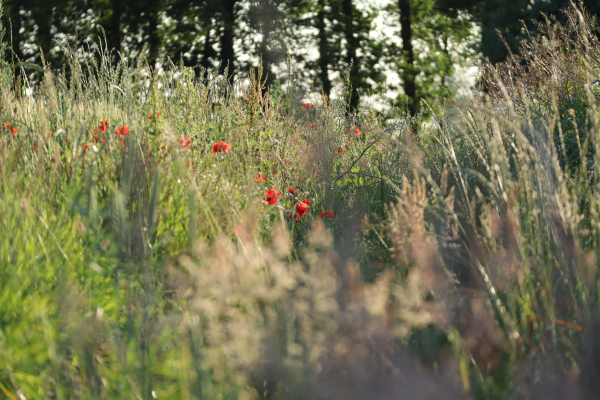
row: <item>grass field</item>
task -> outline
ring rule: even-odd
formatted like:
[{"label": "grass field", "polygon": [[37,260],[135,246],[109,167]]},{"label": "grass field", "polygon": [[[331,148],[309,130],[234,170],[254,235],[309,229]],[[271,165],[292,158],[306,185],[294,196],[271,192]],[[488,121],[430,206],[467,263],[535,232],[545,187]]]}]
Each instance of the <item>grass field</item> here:
[{"label": "grass field", "polygon": [[384,119],[365,107],[358,113],[348,113],[342,86],[336,101],[309,96],[292,75],[265,92],[261,70],[250,72],[247,79],[231,83],[210,72],[199,80],[192,70],[174,66],[163,74],[153,74],[143,62],[113,68],[101,50],[94,59],[80,60],[74,54],[64,76],[46,72],[40,85],[29,88],[19,65],[1,64],[0,85],[0,399],[163,399],[594,399],[600,391],[598,274],[600,243],[600,156],[599,69],[600,43],[589,18],[572,6],[568,25],[541,24],[544,34],[529,40],[520,55],[499,66],[482,66],[481,88],[460,99],[448,99],[431,106],[430,119]]}]

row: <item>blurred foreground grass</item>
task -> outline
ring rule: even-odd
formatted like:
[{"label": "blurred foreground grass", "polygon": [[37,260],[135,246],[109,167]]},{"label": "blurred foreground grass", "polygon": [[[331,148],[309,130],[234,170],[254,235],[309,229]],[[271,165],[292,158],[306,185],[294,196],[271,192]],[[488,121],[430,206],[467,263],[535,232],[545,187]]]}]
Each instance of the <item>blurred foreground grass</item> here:
[{"label": "blurred foreground grass", "polygon": [[210,71],[199,81],[190,70],[177,66],[157,76],[143,64],[113,68],[100,50],[96,59],[79,60],[74,52],[66,76],[47,75],[30,96],[20,66],[3,64],[0,79],[0,357],[0,395],[10,399],[128,398],[467,399],[593,399],[600,391],[600,346],[598,310],[598,247],[600,243],[600,179],[597,170],[600,129],[597,86],[600,45],[590,19],[572,5],[568,25],[542,24],[545,35],[530,39],[520,56],[496,67],[484,65],[481,90],[452,103],[434,105],[433,120],[381,120],[368,110],[349,114],[342,89],[338,101],[302,100],[305,94],[293,76],[263,92],[262,71],[251,71],[244,82],[229,83]]}]

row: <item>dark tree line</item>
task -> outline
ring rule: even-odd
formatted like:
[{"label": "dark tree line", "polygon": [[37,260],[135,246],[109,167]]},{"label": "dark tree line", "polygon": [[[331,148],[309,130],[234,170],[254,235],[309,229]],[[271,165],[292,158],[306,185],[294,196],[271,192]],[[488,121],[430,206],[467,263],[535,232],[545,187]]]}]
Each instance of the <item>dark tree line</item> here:
[{"label": "dark tree line", "polygon": [[[347,78],[349,104],[351,109],[358,108],[362,93],[381,91],[390,72],[398,75],[399,84],[389,86],[400,94],[394,101],[413,115],[419,111],[420,100],[452,91],[451,78],[454,71],[453,57],[463,57],[474,49],[494,63],[505,60],[509,51],[517,51],[519,42],[526,37],[526,31],[535,34],[536,27],[533,21],[547,15],[562,19],[561,10],[567,6],[568,0],[392,0],[383,7],[354,0],[31,0],[4,0],[4,20],[10,45],[9,57],[20,65],[45,63],[58,71],[65,62],[63,52],[54,40],[68,41],[70,45],[81,46],[88,40],[104,36],[114,64],[124,61],[134,62],[143,54],[151,67],[165,66],[167,58],[195,68],[197,73],[213,67],[230,78],[244,73],[261,58],[269,87],[276,79],[288,56],[302,62],[314,84],[315,89],[323,93],[325,100],[332,95],[334,77]],[[394,29],[394,34],[373,35],[376,17],[383,15],[386,24]],[[597,0],[587,0],[582,3],[591,14],[600,11]],[[310,58],[298,50],[307,47],[316,50],[317,56]],[[479,39],[470,46],[463,46],[475,37],[474,25],[480,27]],[[498,33],[502,35],[508,46],[508,50]]]}]

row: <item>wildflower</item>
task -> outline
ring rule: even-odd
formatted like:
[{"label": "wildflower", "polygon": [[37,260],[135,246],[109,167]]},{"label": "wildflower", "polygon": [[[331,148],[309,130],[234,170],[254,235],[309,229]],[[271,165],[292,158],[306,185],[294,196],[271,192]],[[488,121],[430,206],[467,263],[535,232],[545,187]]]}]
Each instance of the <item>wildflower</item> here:
[{"label": "wildflower", "polygon": [[297,210],[296,221],[297,221],[304,215],[308,214],[308,212],[310,212],[309,204],[308,204],[303,201],[296,205],[296,212]]},{"label": "wildflower", "polygon": [[160,112],[157,112],[157,117],[160,116]]},{"label": "wildflower", "polygon": [[295,188],[289,188],[288,191],[291,195],[296,196],[298,196],[298,187],[293,187]]},{"label": "wildflower", "polygon": [[103,138],[101,138],[101,143],[104,143],[105,141],[105,139]]},{"label": "wildflower", "polygon": [[187,163],[187,166],[185,167],[190,168],[191,167],[191,163],[189,160]]},{"label": "wildflower", "polygon": [[11,130],[10,134],[11,132],[11,135],[15,135],[18,130],[18,129],[19,128],[15,127]]},{"label": "wildflower", "polygon": [[190,147],[191,143],[191,141],[189,137],[182,137],[184,138],[180,138],[179,142],[179,146],[184,149]]},{"label": "wildflower", "polygon": [[147,117],[150,121],[152,119],[152,115],[148,115]]},{"label": "wildflower", "polygon": [[307,199],[303,199],[305,200],[301,200],[303,201],[301,202],[307,205],[311,205],[312,203],[312,201]]},{"label": "wildflower", "polygon": [[3,126],[7,129],[10,129],[11,125],[11,124],[8,123]]},{"label": "wildflower", "polygon": [[122,126],[115,129],[115,134],[119,136],[122,135],[127,135],[129,130],[130,129],[126,126]]},{"label": "wildflower", "polygon": [[244,228],[240,225],[239,224],[236,228],[236,234],[239,236],[241,236],[245,234],[245,232]]},{"label": "wildflower", "polygon": [[242,226],[240,225],[238,225],[235,231],[238,238],[244,241],[250,241],[251,239],[251,232],[250,232]]},{"label": "wildflower", "polygon": [[329,219],[333,218],[333,212],[329,210],[325,210],[325,211],[320,213],[319,216],[321,218],[329,218]]},{"label": "wildflower", "polygon": [[317,129],[318,127],[319,126],[315,123],[308,125],[314,129]]},{"label": "wildflower", "polygon": [[100,122],[100,130],[104,133],[106,133],[106,128],[110,127],[109,126],[108,119],[105,118],[105,119]]},{"label": "wildflower", "polygon": [[258,175],[253,179],[257,182],[264,181],[267,179],[265,175],[263,175],[262,171],[259,171]]},{"label": "wildflower", "polygon": [[310,103],[304,103],[303,105],[302,103],[302,108],[305,110],[307,110],[311,108],[312,106],[312,104]]},{"label": "wildflower", "polygon": [[86,144],[88,143],[84,144],[84,149],[87,149],[88,148],[88,144]]},{"label": "wildflower", "polygon": [[334,153],[341,153],[346,150],[340,146],[339,145],[335,151],[334,149]]},{"label": "wildflower", "polygon": [[267,204],[271,205],[276,204],[281,197],[281,193],[274,189],[271,189],[267,191],[267,193],[263,196],[263,200],[267,202]]},{"label": "wildflower", "polygon": [[357,126],[352,126],[354,127],[350,128],[350,132],[352,132],[357,136],[361,136],[361,134],[362,134],[360,130]]},{"label": "wildflower", "polygon": [[34,153],[37,149],[38,145],[37,147],[37,144],[33,144],[32,149],[32,154],[34,154]]},{"label": "wildflower", "polygon": [[220,152],[225,152],[225,153],[232,148],[232,146],[225,142],[221,141],[222,142],[215,143],[212,149],[211,148],[211,152],[215,153]]}]

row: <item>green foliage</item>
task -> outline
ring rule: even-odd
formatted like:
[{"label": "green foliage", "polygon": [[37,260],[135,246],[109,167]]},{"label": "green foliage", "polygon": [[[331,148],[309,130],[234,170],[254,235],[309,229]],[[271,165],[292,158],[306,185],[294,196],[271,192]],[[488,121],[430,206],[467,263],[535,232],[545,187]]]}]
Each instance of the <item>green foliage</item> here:
[{"label": "green foliage", "polygon": [[[400,86],[391,89],[405,89],[397,97],[394,102],[394,106],[404,107],[408,106],[409,110],[419,111],[428,114],[428,107],[420,107],[421,100],[425,100],[428,104],[432,104],[435,98],[448,98],[452,97],[458,86],[453,80],[456,66],[461,65],[461,61],[473,55],[468,43],[473,37],[474,22],[471,15],[453,8],[446,8],[443,3],[435,0],[427,1],[408,1],[410,13],[411,39],[415,60],[411,63],[402,43],[391,42],[386,47],[387,62],[398,72],[402,80]],[[386,11],[392,18],[400,20],[402,13],[396,4],[391,4],[386,7]],[[415,89],[414,99],[407,94],[406,89],[407,80],[414,81]],[[410,113],[415,116],[415,111]]]}]

